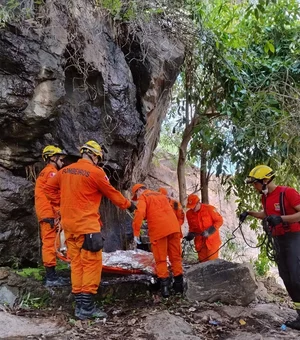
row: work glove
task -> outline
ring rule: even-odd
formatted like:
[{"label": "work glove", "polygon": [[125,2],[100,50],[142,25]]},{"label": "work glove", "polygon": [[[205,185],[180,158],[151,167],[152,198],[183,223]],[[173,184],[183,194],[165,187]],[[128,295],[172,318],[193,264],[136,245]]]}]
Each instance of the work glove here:
[{"label": "work glove", "polygon": [[249,214],[248,215],[248,211],[246,211],[242,212],[239,216],[239,220],[242,224],[244,222]]},{"label": "work glove", "polygon": [[141,241],[139,236],[134,236],[134,242],[136,245],[141,244]]},{"label": "work glove", "polygon": [[202,234],[202,236],[206,238],[210,236],[214,233],[216,232],[216,228],[213,226],[211,226],[205,230]]},{"label": "work glove", "polygon": [[130,207],[127,208],[130,213],[132,213],[138,208],[136,206],[132,201]]},{"label": "work glove", "polygon": [[53,218],[45,218],[41,220],[43,221],[41,222],[49,223],[51,228],[54,228],[55,224],[55,219]]},{"label": "work glove", "polygon": [[195,233],[189,232],[184,238],[185,240],[190,241],[194,239],[195,237]]},{"label": "work glove", "polygon": [[271,216],[267,216],[267,220],[268,224],[272,227],[276,227],[279,224],[283,223],[282,217],[278,215],[269,215]]}]

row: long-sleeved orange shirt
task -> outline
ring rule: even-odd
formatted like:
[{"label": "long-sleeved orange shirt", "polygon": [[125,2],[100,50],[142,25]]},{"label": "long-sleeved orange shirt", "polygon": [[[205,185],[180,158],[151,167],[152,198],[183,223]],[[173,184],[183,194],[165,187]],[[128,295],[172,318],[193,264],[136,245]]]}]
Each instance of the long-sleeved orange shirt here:
[{"label": "long-sleeved orange shirt", "polygon": [[48,179],[54,177],[57,173],[58,171],[55,166],[51,164],[47,164],[43,170],[40,173],[36,181],[35,190],[35,208],[37,217],[39,222],[43,219],[46,218],[54,218],[55,216],[55,211],[51,205],[50,202],[46,196],[44,190],[45,185]]},{"label": "long-sleeved orange shirt", "polygon": [[134,236],[139,236],[142,223],[145,218],[147,220],[148,230],[150,242],[160,239],[169,235],[173,233],[180,232],[180,227],[178,221],[172,208],[166,196],[158,192],[146,189],[138,199],[137,208],[134,213],[133,226]]},{"label": "long-sleeved orange shirt", "polygon": [[[195,212],[191,209],[186,212],[186,215],[189,227],[189,232],[201,233],[205,230],[211,226],[213,226],[217,229],[215,233],[208,237],[207,239],[203,238],[206,242],[211,243],[221,243],[220,235],[218,229],[223,225],[223,219],[216,209],[216,208],[210,205],[202,203],[199,211]],[[200,236],[201,235],[196,235],[196,237]]]},{"label": "long-sleeved orange shirt", "polygon": [[49,179],[45,186],[45,192],[52,204],[60,204],[61,223],[65,231],[76,234],[86,234],[100,231],[101,223],[99,209],[101,201],[103,195],[110,199],[116,205],[122,209],[127,209],[132,203],[127,199],[117,190],[111,184],[103,169],[93,164],[85,159],[81,159],[76,162],[60,170],[55,177]]},{"label": "long-sleeved orange shirt", "polygon": [[217,228],[215,229],[219,229],[223,223],[223,219],[222,217],[214,207],[210,205],[201,203],[201,207],[199,211],[195,212],[191,209],[187,211],[186,215],[189,227],[189,232],[201,233],[205,230],[211,226],[213,226]]}]

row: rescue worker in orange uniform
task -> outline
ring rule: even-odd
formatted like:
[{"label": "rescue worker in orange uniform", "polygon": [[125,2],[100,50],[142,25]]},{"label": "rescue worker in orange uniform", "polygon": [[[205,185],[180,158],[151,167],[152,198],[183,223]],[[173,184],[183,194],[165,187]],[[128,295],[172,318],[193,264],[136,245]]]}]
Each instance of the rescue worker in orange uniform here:
[{"label": "rescue worker in orange uniform", "polygon": [[45,283],[46,287],[61,286],[68,283],[58,276],[55,269],[56,265],[56,256],[55,241],[57,234],[57,227],[54,220],[58,217],[57,212],[59,207],[56,208],[52,207],[44,192],[45,185],[48,179],[56,175],[58,171],[63,165],[63,160],[66,154],[62,149],[53,145],[48,145],[43,149],[42,158],[47,165],[45,167],[40,173],[36,181],[35,190],[35,207],[36,213],[40,227],[41,238],[42,242],[42,256],[43,264],[46,270],[46,278]]},{"label": "rescue worker in orange uniform", "polygon": [[185,216],[182,206],[178,201],[170,197],[166,188],[162,187],[161,186],[158,190],[158,192],[163,193],[161,194],[166,195],[173,210],[176,216],[180,226],[181,238],[183,235],[182,236],[181,226],[183,225]]},{"label": "rescue worker in orange uniform", "polygon": [[113,204],[124,210],[128,209],[133,213],[135,206],[110,184],[109,180],[102,168],[98,166],[103,156],[101,146],[96,142],[92,140],[87,142],[81,147],[80,151],[82,158],[76,162],[64,168],[54,177],[49,179],[46,185],[45,190],[47,196],[54,205],[60,205],[61,222],[65,233],[66,242],[68,250],[68,254],[71,260],[71,269],[72,291],[74,295],[76,304],[75,311],[75,316],[82,320],[94,318],[103,318],[107,317],[106,313],[96,307],[93,297],[97,292],[101,279],[103,238],[101,232],[102,225],[99,212],[99,207],[101,202],[102,196],[109,198]]},{"label": "rescue worker in orange uniform", "polygon": [[175,293],[183,293],[183,275],[181,241],[180,227],[177,219],[172,209],[166,196],[158,192],[147,189],[144,184],[135,184],[132,189],[132,201],[138,200],[133,221],[134,240],[138,240],[142,223],[145,218],[147,220],[149,236],[152,250],[156,265],[156,272],[161,284],[161,293],[164,298],[169,297],[170,294],[169,289],[170,281],[167,263],[167,257],[169,257],[174,278],[174,282],[173,286]]},{"label": "rescue worker in orange uniform", "polygon": [[244,211],[240,216],[240,221],[243,223],[247,216],[251,216],[263,220],[267,223],[266,228],[271,234],[277,249],[275,260],[278,266],[279,274],[294,304],[294,308],[296,309],[298,316],[295,320],[285,322],[285,325],[294,329],[300,330],[300,194],[292,187],[276,185],[273,181],[275,177],[275,173],[269,166],[263,165],[258,165],[250,171],[248,178],[246,179],[246,183],[252,185],[257,192],[261,194],[261,199],[263,211]]},{"label": "rescue worker in orange uniform", "polygon": [[190,194],[187,199],[187,208],[190,208],[186,213],[186,215],[189,227],[189,231],[185,239],[189,241],[194,240],[195,248],[198,254],[199,262],[205,262],[211,260],[217,259],[219,255],[219,251],[218,250],[221,244],[221,240],[219,230],[223,223],[223,218],[217,211],[214,206],[207,204],[201,203],[199,197],[194,194]]}]

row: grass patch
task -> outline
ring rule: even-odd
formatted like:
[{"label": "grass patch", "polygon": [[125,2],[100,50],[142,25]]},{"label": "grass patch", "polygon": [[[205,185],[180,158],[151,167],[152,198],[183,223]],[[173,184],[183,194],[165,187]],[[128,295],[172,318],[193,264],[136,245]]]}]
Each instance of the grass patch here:
[{"label": "grass patch", "polygon": [[42,281],[44,277],[45,272],[44,267],[40,267],[36,268],[24,268],[20,270],[16,270],[15,272],[19,275],[26,278],[31,278],[35,279],[39,281]]}]

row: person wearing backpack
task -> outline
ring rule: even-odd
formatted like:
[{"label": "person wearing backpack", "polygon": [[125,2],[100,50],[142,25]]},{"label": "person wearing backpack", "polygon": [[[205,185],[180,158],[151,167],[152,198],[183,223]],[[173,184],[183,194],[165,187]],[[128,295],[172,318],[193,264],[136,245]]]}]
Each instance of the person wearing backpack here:
[{"label": "person wearing backpack", "polygon": [[294,188],[286,186],[279,186],[274,183],[275,173],[269,166],[263,165],[258,165],[250,171],[248,178],[246,179],[246,183],[252,185],[262,196],[262,202],[263,210],[259,212],[253,211],[244,211],[240,216],[240,221],[244,222],[247,216],[251,216],[266,221],[275,243],[277,250],[276,262],[279,270],[279,274],[283,281],[287,291],[293,302],[298,315],[295,320],[285,322],[286,326],[295,329],[300,330],[300,195]]}]

